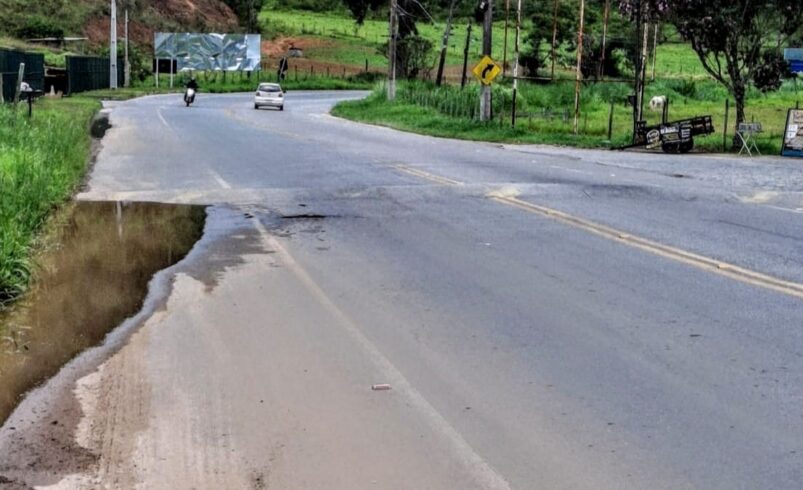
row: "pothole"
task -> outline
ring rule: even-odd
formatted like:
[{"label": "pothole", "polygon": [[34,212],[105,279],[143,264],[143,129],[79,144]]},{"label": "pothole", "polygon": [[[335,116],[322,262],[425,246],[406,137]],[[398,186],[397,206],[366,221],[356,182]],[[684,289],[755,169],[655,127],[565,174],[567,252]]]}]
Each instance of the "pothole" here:
[{"label": "pothole", "polygon": [[55,374],[59,368],[83,350],[99,343],[106,334],[140,309],[146,296],[149,281],[155,273],[180,261],[202,236],[206,213],[203,206],[171,205],[151,203],[77,202],[54,220],[57,224],[46,251],[37,259],[37,268],[31,289],[21,301],[0,315],[0,423],[5,420],[25,392]]},{"label": "pothole", "polygon": [[338,216],[309,213],[304,213],[300,214],[281,215],[281,219],[286,220],[322,220],[328,218],[333,218]]}]

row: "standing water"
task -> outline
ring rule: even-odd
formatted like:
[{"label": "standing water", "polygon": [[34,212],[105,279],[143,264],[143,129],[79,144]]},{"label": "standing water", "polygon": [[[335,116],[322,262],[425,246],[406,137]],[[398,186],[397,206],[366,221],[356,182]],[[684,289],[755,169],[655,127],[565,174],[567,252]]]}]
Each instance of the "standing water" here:
[{"label": "standing water", "polygon": [[23,299],[11,308],[0,313],[0,425],[6,419],[25,392],[55,374],[61,366],[82,351],[100,342],[106,334],[140,309],[146,296],[148,283],[155,273],[180,261],[201,237],[206,216],[204,207],[147,203],[95,202],[78,202],[68,208],[55,220],[57,224],[45,250],[37,260],[37,269],[31,289]]}]

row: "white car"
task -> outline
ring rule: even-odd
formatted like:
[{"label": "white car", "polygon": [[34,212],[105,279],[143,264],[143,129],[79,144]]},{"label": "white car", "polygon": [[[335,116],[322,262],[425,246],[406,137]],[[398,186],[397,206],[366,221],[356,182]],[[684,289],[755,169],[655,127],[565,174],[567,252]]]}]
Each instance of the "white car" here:
[{"label": "white car", "polygon": [[254,105],[255,110],[265,106],[278,108],[279,110],[283,110],[284,106],[284,93],[280,85],[276,83],[260,83],[255,94]]}]

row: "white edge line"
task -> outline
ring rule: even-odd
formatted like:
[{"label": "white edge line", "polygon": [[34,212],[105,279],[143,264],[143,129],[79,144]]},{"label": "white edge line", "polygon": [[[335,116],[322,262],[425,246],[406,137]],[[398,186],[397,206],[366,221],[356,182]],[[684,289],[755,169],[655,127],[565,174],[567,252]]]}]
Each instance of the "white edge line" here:
[{"label": "white edge line", "polygon": [[474,450],[460,434],[411,384],[401,372],[361,331],[354,321],[338,308],[320,287],[265,228],[258,220],[255,225],[266,245],[271,249],[276,251],[281,260],[326,309],[330,311],[341,326],[365,352],[374,364],[383,374],[388,383],[392,385],[394,390],[406,398],[412,407],[422,414],[430,427],[451,445],[460,462],[477,482],[484,488],[490,490],[511,490],[510,484],[480,456]]}]

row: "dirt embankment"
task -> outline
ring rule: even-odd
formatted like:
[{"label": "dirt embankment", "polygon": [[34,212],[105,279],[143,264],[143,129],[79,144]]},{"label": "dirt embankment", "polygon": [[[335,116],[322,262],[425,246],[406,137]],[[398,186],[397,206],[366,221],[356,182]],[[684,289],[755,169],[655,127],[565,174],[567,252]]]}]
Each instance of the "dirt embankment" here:
[{"label": "dirt embankment", "polygon": [[[145,0],[139,4],[137,12],[130,15],[129,32],[131,41],[138,45],[152,46],[154,32],[163,31],[224,32],[235,32],[239,30],[239,23],[236,15],[226,4],[219,0]],[[90,44],[99,45],[107,42],[110,28],[110,16],[100,15],[87,20],[84,29],[84,35],[89,38]],[[118,35],[122,36],[124,32],[124,22],[122,12],[118,12]]]}]

